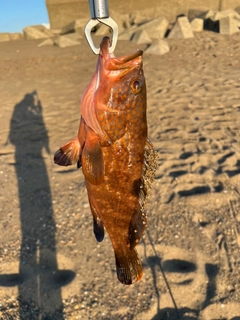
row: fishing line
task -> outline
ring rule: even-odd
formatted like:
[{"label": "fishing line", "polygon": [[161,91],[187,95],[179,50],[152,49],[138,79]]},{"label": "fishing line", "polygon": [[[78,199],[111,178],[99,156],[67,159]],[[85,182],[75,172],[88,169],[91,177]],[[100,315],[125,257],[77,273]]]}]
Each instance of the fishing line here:
[{"label": "fishing line", "polygon": [[[163,277],[164,281],[165,282],[170,296],[174,306],[175,310],[176,310],[177,318],[180,319],[180,316],[178,308],[176,302],[174,298],[168,281],[166,277],[163,269],[160,262],[158,264]],[[153,251],[156,257],[158,256],[156,251],[152,240],[148,230],[146,230],[149,240],[150,243]]]}]

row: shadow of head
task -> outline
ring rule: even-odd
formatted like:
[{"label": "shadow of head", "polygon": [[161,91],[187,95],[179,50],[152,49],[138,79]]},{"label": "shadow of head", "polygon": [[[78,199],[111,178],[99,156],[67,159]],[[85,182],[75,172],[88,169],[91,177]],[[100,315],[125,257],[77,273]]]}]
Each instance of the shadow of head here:
[{"label": "shadow of head", "polygon": [[172,260],[167,260],[163,261],[162,266],[162,267],[165,272],[174,273],[186,273],[195,272],[197,268],[195,264],[192,262],[186,260],[174,259],[170,259]]},{"label": "shadow of head", "polygon": [[161,310],[150,320],[197,320],[198,318],[198,311],[187,308],[182,308],[177,310],[172,308],[165,308]]}]

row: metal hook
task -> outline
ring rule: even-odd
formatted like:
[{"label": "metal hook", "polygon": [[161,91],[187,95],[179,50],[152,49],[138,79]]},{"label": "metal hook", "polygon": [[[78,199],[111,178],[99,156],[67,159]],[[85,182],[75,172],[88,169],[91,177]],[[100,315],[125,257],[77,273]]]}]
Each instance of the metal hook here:
[{"label": "metal hook", "polygon": [[114,52],[116,46],[118,35],[118,27],[116,23],[113,19],[109,17],[108,5],[108,1],[106,0],[89,0],[89,4],[91,17],[91,20],[86,24],[85,29],[85,35],[88,42],[92,50],[95,54],[99,54],[100,52],[100,47],[95,47],[94,43],[91,36],[91,31],[94,27],[100,23],[104,24],[112,29],[112,36],[111,47],[109,48],[109,52],[112,53]]},{"label": "metal hook", "polygon": [[100,47],[95,47],[95,45],[91,36],[91,31],[93,28],[94,27],[100,23],[102,23],[106,25],[112,29],[112,36],[111,47],[109,48],[109,52],[112,53],[114,52],[117,42],[118,34],[118,27],[116,23],[112,18],[108,17],[109,18],[99,19],[92,19],[86,24],[85,29],[85,35],[88,42],[92,50],[95,54],[99,54],[100,52]]}]

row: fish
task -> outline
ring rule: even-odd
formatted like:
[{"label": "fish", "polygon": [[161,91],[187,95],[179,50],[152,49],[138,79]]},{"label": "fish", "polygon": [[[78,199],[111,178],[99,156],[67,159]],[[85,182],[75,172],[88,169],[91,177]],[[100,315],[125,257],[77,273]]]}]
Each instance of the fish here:
[{"label": "fish", "polygon": [[77,164],[77,168],[81,167],[85,180],[91,212],[93,217],[93,230],[97,241],[101,242],[104,238],[105,228],[112,243],[115,255],[117,277],[121,283],[129,285],[140,280],[143,274],[142,265],[135,247],[143,236],[147,223],[146,203],[157,166],[157,154],[148,138],[147,117],[146,118],[147,99],[146,84],[143,69],[142,50],[138,50],[132,54],[116,58],[114,54],[108,52],[111,44],[109,37],[104,37],[101,42],[96,70],[83,94],[80,105],[81,112],[80,123],[77,137],[60,147],[54,156],[54,162],[59,165],[64,166]]}]

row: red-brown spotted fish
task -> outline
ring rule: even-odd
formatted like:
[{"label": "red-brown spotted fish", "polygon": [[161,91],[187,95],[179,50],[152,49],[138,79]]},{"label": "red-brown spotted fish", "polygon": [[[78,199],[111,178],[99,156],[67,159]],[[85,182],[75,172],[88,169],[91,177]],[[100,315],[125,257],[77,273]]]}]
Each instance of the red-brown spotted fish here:
[{"label": "red-brown spotted fish", "polygon": [[125,284],[131,284],[141,279],[142,275],[142,266],[135,247],[141,238],[146,227],[147,221],[145,209],[145,203],[156,169],[156,153],[147,137],[146,104],[146,88],[142,65],[142,51],[138,50],[134,54],[118,58],[109,53],[110,41],[109,37],[104,37],[101,43],[99,56],[96,71],[84,92],[81,102],[81,117],[79,131],[77,137],[63,146],[55,153],[54,160],[56,164],[65,166],[77,163],[81,166],[85,178],[90,206],[93,216],[95,237],[99,242],[104,239],[104,226],[109,235],[114,249],[118,279]]}]

